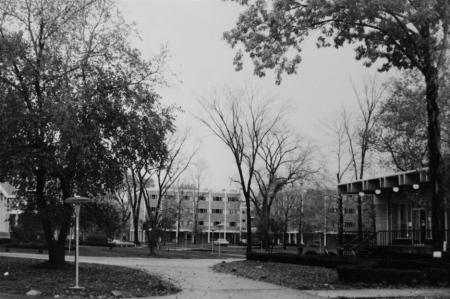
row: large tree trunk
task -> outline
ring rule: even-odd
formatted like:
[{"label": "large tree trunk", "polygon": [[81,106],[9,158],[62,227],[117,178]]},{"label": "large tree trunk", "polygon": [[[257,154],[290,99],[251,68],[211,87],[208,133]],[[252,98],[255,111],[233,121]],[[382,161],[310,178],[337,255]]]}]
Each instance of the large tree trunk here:
[{"label": "large tree trunk", "polygon": [[[55,240],[54,231],[51,221],[53,215],[49,215],[45,194],[46,176],[44,168],[42,168],[36,171],[36,198],[38,209],[41,219],[48,249],[49,263],[54,267],[59,267],[65,263],[65,241],[70,228],[70,217],[72,210],[70,205],[65,205],[64,208],[65,217],[61,224],[58,240]],[[63,189],[63,197],[67,195],[67,191]]]},{"label": "large tree trunk", "polygon": [[252,238],[251,223],[251,219],[250,200],[250,195],[248,194],[245,195],[246,207],[246,211],[247,229],[247,240],[246,253],[250,253],[252,250]]},{"label": "large tree trunk", "polygon": [[140,245],[139,236],[139,215],[135,215],[137,214],[133,211],[133,224],[134,230],[133,234],[134,236],[134,242],[136,245]]},{"label": "large tree trunk", "polygon": [[443,165],[441,151],[441,142],[439,116],[439,109],[437,101],[438,95],[438,71],[436,67],[431,66],[424,72],[426,83],[426,95],[427,105],[428,127],[429,168],[432,195],[431,202],[432,224],[433,248],[436,251],[442,251],[445,238],[445,195],[443,175]]}]

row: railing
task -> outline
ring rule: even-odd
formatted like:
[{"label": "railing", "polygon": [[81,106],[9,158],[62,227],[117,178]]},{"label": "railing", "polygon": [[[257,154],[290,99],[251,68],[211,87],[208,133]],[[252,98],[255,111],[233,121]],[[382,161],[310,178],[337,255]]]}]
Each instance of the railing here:
[{"label": "railing", "polygon": [[[433,234],[432,230],[394,230],[390,231],[378,231],[376,242],[378,246],[432,246],[433,240]],[[445,237],[448,243],[450,239],[450,230],[445,230]]]},{"label": "railing", "polygon": [[376,233],[368,231],[366,231],[361,234],[357,232],[346,232],[343,236],[343,244],[339,246],[339,249],[342,250],[343,254],[346,255],[350,254],[355,256],[371,249],[376,245]]}]

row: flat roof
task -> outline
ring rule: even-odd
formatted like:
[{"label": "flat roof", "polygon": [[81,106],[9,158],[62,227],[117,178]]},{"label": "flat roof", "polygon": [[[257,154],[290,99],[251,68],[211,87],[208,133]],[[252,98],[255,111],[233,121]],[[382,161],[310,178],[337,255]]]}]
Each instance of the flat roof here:
[{"label": "flat roof", "polygon": [[367,179],[357,180],[345,183],[337,184],[338,194],[357,194],[361,192],[372,194],[384,189],[392,189],[395,187],[400,189],[409,188],[417,189],[418,187],[430,184],[429,171],[428,167],[418,169],[394,173],[375,177]]}]

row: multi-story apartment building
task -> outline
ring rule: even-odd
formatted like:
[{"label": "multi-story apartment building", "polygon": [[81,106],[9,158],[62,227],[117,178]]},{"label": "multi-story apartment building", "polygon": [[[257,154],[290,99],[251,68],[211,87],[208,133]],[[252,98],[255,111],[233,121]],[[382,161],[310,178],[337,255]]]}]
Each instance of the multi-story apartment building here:
[{"label": "multi-story apartment building", "polygon": [[[343,195],[343,232],[358,231],[358,214],[357,195],[347,194],[349,195]],[[374,229],[375,214],[372,195],[368,194],[369,195],[363,195],[361,200],[362,202],[361,210],[362,216],[362,231],[369,231]],[[338,233],[339,210],[338,201],[336,197],[333,198],[328,201],[328,226],[327,228],[328,232]]]},{"label": "multi-story apartment building", "polygon": [[[196,242],[211,242],[216,239],[221,238],[225,238],[231,243],[236,243],[241,239],[243,231],[246,234],[245,206],[242,201],[240,194],[236,191],[201,191],[185,189],[172,189],[167,192],[162,199],[161,209],[176,209],[178,216],[174,225],[166,230],[166,236],[169,241],[189,242],[193,242],[195,237],[199,238]],[[150,204],[152,211],[156,210],[158,199],[158,190],[148,189]],[[142,207],[140,216],[141,221],[146,218],[147,211]],[[146,241],[145,232],[140,231],[139,234],[140,241]],[[133,242],[134,229],[131,225],[130,232],[131,239]],[[193,234],[196,227],[197,234]]]}]

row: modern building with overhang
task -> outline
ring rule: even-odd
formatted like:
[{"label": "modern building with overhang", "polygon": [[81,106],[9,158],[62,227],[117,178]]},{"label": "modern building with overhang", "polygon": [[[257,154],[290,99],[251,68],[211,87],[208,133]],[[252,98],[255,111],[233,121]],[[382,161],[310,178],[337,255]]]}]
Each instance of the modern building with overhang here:
[{"label": "modern building with overhang", "polygon": [[[339,184],[338,193],[343,196],[350,195],[358,195],[363,196],[367,194],[372,195],[375,212],[375,232],[369,232],[352,244],[347,244],[347,250],[351,248],[354,252],[360,249],[367,250],[367,246],[379,252],[392,253],[408,253],[428,255],[433,255],[432,243],[433,239],[431,204],[431,193],[429,173],[427,168],[420,169],[402,172]],[[450,218],[449,208],[447,203],[445,213],[445,235],[446,241],[443,245],[442,251],[447,251],[449,237],[449,231],[448,227]]]}]

